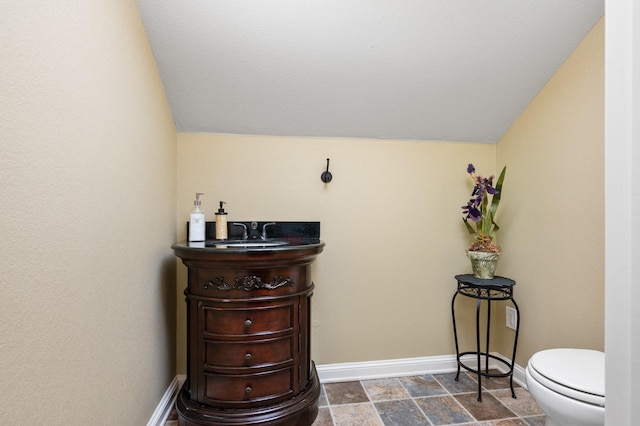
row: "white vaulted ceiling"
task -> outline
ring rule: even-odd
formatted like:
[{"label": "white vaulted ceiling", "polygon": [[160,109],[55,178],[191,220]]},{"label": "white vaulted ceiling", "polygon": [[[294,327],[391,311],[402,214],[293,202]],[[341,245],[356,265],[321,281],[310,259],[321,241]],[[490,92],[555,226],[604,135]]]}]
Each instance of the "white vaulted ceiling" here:
[{"label": "white vaulted ceiling", "polygon": [[383,138],[492,142],[498,140],[603,14],[605,0],[137,0],[177,126],[178,131],[275,135]]}]

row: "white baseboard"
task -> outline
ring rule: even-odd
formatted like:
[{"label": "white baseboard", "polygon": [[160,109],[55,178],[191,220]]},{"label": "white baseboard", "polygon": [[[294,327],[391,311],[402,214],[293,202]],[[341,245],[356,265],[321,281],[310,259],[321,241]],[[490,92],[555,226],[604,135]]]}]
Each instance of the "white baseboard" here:
[{"label": "white baseboard", "polygon": [[147,424],[147,426],[164,426],[170,413],[175,405],[178,393],[186,379],[186,375],[178,375],[172,380]]},{"label": "white baseboard", "polygon": [[[373,361],[317,365],[318,376],[321,383],[333,383],[337,382],[417,375],[455,372],[457,370],[456,355],[452,355],[425,357]],[[164,426],[170,413],[174,406],[179,391],[186,379],[186,375],[178,375],[173,380],[166,391],[148,423],[147,426]],[[516,363],[514,370],[513,381],[526,389],[525,374],[525,369]],[[489,367],[504,372],[506,367],[500,362],[490,358]],[[471,368],[475,368],[477,363],[470,359],[466,364]],[[498,353],[490,353],[506,361],[508,358]]]},{"label": "white baseboard", "polygon": [[359,362],[318,365],[317,367],[318,375],[321,383],[328,383],[346,381],[375,379],[379,378],[450,372],[456,370],[456,359],[455,355],[412,358]]},{"label": "white baseboard", "polygon": [[[374,361],[318,365],[317,369],[319,378],[321,383],[330,383],[346,381],[375,379],[379,378],[454,372],[457,370],[456,355],[451,355]],[[513,381],[526,389],[524,368],[516,364],[514,368]],[[490,358],[489,367],[504,372],[506,367],[498,361]],[[477,362],[470,360],[465,364],[472,368],[476,367]],[[498,353],[490,353],[504,360],[509,359]]]}]

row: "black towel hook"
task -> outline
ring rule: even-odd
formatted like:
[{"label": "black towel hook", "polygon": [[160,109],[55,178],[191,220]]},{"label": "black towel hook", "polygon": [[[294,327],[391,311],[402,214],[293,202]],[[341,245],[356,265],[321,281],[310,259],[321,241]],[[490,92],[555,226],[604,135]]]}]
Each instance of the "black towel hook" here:
[{"label": "black towel hook", "polygon": [[331,182],[332,178],[332,174],[329,171],[329,164],[330,160],[331,159],[327,158],[327,162],[326,171],[322,173],[321,178],[321,179],[324,183],[328,183]]}]

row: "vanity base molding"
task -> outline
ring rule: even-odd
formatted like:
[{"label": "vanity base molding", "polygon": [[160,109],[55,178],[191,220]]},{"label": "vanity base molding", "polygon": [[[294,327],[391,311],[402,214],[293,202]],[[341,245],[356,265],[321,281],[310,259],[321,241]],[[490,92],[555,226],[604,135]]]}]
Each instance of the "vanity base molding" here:
[{"label": "vanity base molding", "polygon": [[295,397],[280,403],[258,408],[244,409],[222,409],[196,403],[190,399],[186,385],[182,388],[177,398],[176,405],[179,416],[179,426],[243,425],[265,425],[308,426],[312,424],[318,415],[318,399],[320,395],[320,385],[314,363],[312,363],[311,379],[309,385],[305,390]]}]

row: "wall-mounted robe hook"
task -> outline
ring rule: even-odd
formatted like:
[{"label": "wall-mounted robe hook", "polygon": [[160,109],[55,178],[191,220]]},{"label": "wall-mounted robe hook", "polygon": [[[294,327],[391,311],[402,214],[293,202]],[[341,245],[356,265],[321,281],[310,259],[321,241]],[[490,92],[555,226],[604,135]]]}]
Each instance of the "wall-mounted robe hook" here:
[{"label": "wall-mounted robe hook", "polygon": [[321,178],[321,179],[324,183],[328,183],[331,182],[332,178],[332,174],[329,171],[329,164],[330,160],[331,159],[327,158],[327,162],[326,171],[322,173]]}]

